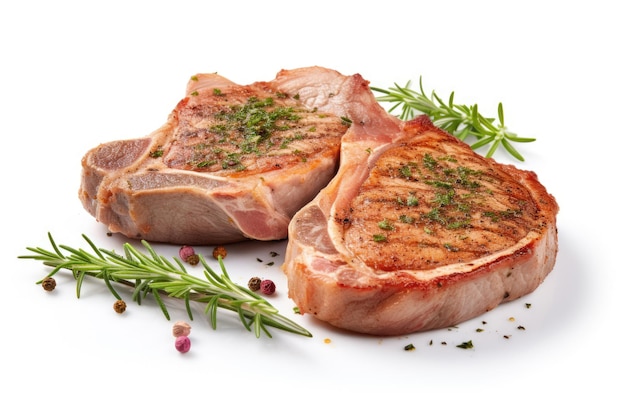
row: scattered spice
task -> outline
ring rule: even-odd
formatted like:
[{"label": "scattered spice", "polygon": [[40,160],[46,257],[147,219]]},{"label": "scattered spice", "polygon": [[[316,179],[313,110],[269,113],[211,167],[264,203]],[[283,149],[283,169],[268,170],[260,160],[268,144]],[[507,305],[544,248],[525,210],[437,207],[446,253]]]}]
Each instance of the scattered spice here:
[{"label": "scattered spice", "polygon": [[126,304],[124,300],[116,300],[114,304],[113,303],[113,308],[116,313],[121,314],[125,312],[126,308]]},{"label": "scattered spice", "polygon": [[158,158],[162,156],[163,156],[164,152],[162,148],[160,147],[150,153],[150,157],[154,158]]},{"label": "scattered spice", "polygon": [[464,342],[456,346],[457,347],[463,349],[472,349],[474,348],[473,344],[471,340]]},{"label": "scattered spice", "polygon": [[191,344],[191,342],[188,336],[187,336],[181,335],[183,336],[178,336],[175,341],[175,346],[176,350],[182,353],[186,353],[190,350]]},{"label": "scattered spice", "polygon": [[219,259],[221,257],[223,260],[227,255],[227,249],[223,246],[219,246],[215,247],[212,254],[215,259]]},{"label": "scattered spice", "polygon": [[[281,151],[289,147],[291,142],[307,138],[303,131],[307,128],[301,120],[301,113],[308,110],[292,107],[276,101],[274,97],[260,98],[253,96],[248,98],[247,102],[240,105],[224,106],[214,114],[208,116],[214,120],[204,135],[205,141],[195,148],[191,159],[187,162],[190,166],[202,169],[232,169],[236,171],[242,171],[246,169],[245,159],[250,155],[263,155]],[[287,98],[286,94],[278,92],[275,97],[280,100]],[[223,91],[216,94],[214,89],[214,95],[223,96]]]},{"label": "scattered spice", "polygon": [[177,322],[173,324],[172,333],[174,337],[185,336],[189,336],[191,330],[191,326],[186,322],[182,321],[177,321]]},{"label": "scattered spice", "polygon": [[195,251],[193,247],[185,245],[179,249],[179,257],[185,262],[189,262],[189,258],[195,255]]},{"label": "scattered spice", "polygon": [[378,226],[380,229],[387,230],[393,230],[394,228],[393,224],[387,219],[383,219],[382,221],[378,222]]},{"label": "scattered spice", "polygon": [[386,236],[382,234],[374,234],[372,237],[375,242],[386,242],[387,240]]},{"label": "scattered spice", "polygon": [[268,295],[274,294],[274,293],[276,289],[275,283],[271,280],[266,279],[266,280],[261,281],[260,286],[260,288],[263,294]]},{"label": "scattered spice", "polygon": [[520,325],[520,326],[517,327],[518,330],[526,330],[525,327]]},{"label": "scattered spice", "polygon": [[415,346],[411,343],[412,344],[409,344],[405,346],[404,345],[404,350],[407,351],[411,351],[415,350]]},{"label": "scattered spice", "polygon": [[249,289],[253,291],[258,291],[261,287],[261,282],[262,282],[261,278],[257,277],[253,277],[249,279],[248,284]]},{"label": "scattered spice", "polygon": [[531,303],[526,303],[525,306],[528,310],[529,309],[531,308]]},{"label": "scattered spice", "polygon": [[331,343],[331,339],[329,338],[325,338],[324,341],[325,344],[329,344]]},{"label": "scattered spice", "polygon": [[49,292],[54,290],[56,286],[56,282],[54,278],[50,277],[46,277],[42,282],[42,286],[44,290]]},{"label": "scattered spice", "polygon": [[187,258],[186,262],[193,266],[198,264],[200,260],[199,255],[197,254],[193,254]]}]

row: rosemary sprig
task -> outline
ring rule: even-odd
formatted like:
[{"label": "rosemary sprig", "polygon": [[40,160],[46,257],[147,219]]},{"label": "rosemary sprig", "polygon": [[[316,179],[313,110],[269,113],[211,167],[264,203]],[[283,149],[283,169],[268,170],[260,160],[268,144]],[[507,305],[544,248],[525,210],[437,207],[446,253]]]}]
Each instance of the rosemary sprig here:
[{"label": "rosemary sprig", "polygon": [[519,137],[515,133],[508,131],[504,123],[504,115],[502,102],[498,106],[498,124],[494,125],[495,119],[484,117],[478,110],[478,105],[467,106],[454,103],[454,92],[451,93],[446,104],[433,90],[430,96],[425,94],[420,75],[419,84],[419,91],[411,89],[411,80],[403,87],[397,84],[388,89],[384,89],[371,86],[372,91],[383,94],[377,97],[377,101],[393,103],[388,112],[392,113],[400,106],[400,113],[398,117],[403,120],[409,120],[420,114],[425,114],[429,116],[435,125],[464,141],[472,135],[477,141],[470,146],[475,150],[484,146],[491,144],[485,156],[491,158],[500,145],[514,157],[520,161],[524,161],[523,157],[514,147],[511,142],[525,143],[535,141],[535,138]]},{"label": "rosemary sprig", "polygon": [[98,249],[87,236],[83,235],[94,254],[84,250],[56,244],[50,233],[48,233],[52,251],[36,247],[26,249],[35,254],[19,256],[18,258],[42,261],[45,266],[53,267],[50,277],[62,270],[70,270],[76,281],[77,297],[80,297],[82,283],[87,275],[102,280],[116,299],[122,299],[113,284],[122,284],[133,288],[132,299],[139,304],[150,293],[169,321],[170,317],[162,298],[166,296],[184,300],[188,316],[193,320],[191,301],[206,304],[204,311],[209,317],[213,329],[217,328],[217,312],[219,308],[236,312],[248,332],[253,330],[257,338],[264,332],[268,337],[272,337],[267,327],[271,327],[311,338],[311,333],[293,321],[283,316],[265,299],[245,287],[233,283],[228,274],[221,257],[218,258],[221,274],[216,273],[200,254],[200,263],[204,268],[204,280],[189,274],[180,260],[175,257],[173,262],[158,254],[147,241],[141,241],[148,254],[143,253],[128,243],[123,244],[124,256],[105,249]]}]

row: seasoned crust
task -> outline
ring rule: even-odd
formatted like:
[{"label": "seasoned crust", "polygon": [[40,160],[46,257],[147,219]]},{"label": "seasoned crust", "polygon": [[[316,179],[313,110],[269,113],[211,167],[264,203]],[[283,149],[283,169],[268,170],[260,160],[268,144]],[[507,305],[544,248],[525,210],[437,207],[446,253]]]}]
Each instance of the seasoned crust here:
[{"label": "seasoned crust", "polygon": [[[405,124],[398,121],[399,128],[395,137],[379,139],[375,130],[351,132],[343,141],[342,159],[338,174],[314,200],[295,215],[290,225],[290,238],[283,268],[288,278],[289,295],[301,311],[343,329],[377,335],[398,335],[455,325],[492,309],[501,303],[516,299],[535,290],[553,268],[558,250],[556,219],[558,204],[538,180],[535,173],[500,164],[475,154],[467,145],[434,127],[425,116]],[[403,223],[399,216],[412,216],[414,223]],[[408,204],[410,195],[416,198],[417,204]],[[469,206],[458,207],[465,200],[471,200]],[[383,234],[386,239],[374,239],[376,234]],[[458,222],[462,227],[448,227]]]},{"label": "seasoned crust", "polygon": [[222,244],[248,240],[275,240],[287,238],[287,226],[294,213],[313,198],[335,174],[338,164],[341,139],[350,127],[345,119],[354,101],[359,102],[359,95],[373,96],[360,75],[344,76],[336,71],[320,67],[309,67],[292,70],[281,70],[275,79],[242,86],[216,74],[198,74],[189,81],[185,96],[169,115],[165,124],[144,138],[105,143],[87,152],[82,161],[81,186],[78,195],[85,209],[110,230],[132,238],[179,244]]}]

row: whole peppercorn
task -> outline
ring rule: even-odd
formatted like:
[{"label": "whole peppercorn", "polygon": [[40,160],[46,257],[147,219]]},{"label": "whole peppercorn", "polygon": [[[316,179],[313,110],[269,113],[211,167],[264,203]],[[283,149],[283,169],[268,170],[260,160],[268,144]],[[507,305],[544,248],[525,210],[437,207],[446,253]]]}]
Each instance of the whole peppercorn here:
[{"label": "whole peppercorn", "polygon": [[182,353],[186,353],[190,350],[191,344],[191,342],[188,336],[187,336],[181,335],[183,336],[178,336],[175,341],[175,347],[178,351]]},{"label": "whole peppercorn", "polygon": [[219,259],[220,256],[223,260],[227,255],[227,251],[225,247],[223,246],[218,246],[214,248],[213,252],[213,256],[215,259]]},{"label": "whole peppercorn", "polygon": [[177,322],[173,324],[172,333],[174,337],[185,336],[189,336],[191,330],[191,326],[187,323],[183,321],[177,321]]},{"label": "whole peppercorn", "polygon": [[248,285],[249,289],[253,291],[257,291],[261,288],[261,284],[262,280],[261,279],[257,277],[253,277],[248,281]]},{"label": "whole peppercorn", "polygon": [[276,289],[275,283],[273,281],[269,280],[263,280],[260,285],[261,290],[263,294],[270,295],[274,293]]},{"label": "whole peppercorn", "polygon": [[50,277],[46,277],[42,282],[42,286],[44,290],[49,292],[54,290],[56,286],[56,282],[54,278]]},{"label": "whole peppercorn", "polygon": [[116,312],[119,314],[121,314],[125,312],[126,308],[126,304],[124,300],[116,300],[113,306],[115,312]]},{"label": "whole peppercorn", "polygon": [[195,255],[195,251],[193,247],[187,245],[183,245],[179,250],[179,257],[185,262],[189,262],[190,257]]},{"label": "whole peppercorn", "polygon": [[193,254],[188,257],[186,261],[188,263],[191,265],[197,265],[199,262],[199,255],[195,254]]}]

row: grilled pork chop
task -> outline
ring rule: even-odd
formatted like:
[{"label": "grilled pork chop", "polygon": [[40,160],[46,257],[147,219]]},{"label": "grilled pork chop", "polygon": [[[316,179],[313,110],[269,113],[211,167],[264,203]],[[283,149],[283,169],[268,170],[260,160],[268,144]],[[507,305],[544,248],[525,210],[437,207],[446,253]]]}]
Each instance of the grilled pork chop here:
[{"label": "grilled pork chop", "polygon": [[367,83],[359,75],[345,76],[335,71],[319,67],[280,71],[274,80],[241,86],[215,74],[199,74],[189,81],[185,97],[179,102],[163,126],[144,138],[105,143],[87,152],[82,161],[82,177],[79,196],[85,209],[113,232],[119,232],[131,238],[179,244],[225,244],[249,239],[272,240],[287,238],[287,226],[293,214],[316,195],[336,173],[341,139],[349,128],[349,118],[362,107],[370,108],[375,101]]},{"label": "grilled pork chop", "polygon": [[398,335],[455,325],[496,307],[500,303],[518,298],[535,290],[554,266],[557,252],[556,201],[539,182],[535,173],[498,163],[474,153],[469,146],[435,127],[426,116],[422,116],[410,122],[388,125],[382,130],[375,125],[353,121],[353,129],[344,137],[338,174],[320,194],[295,215],[290,225],[288,247],[283,268],[288,278],[289,294],[302,314],[310,314],[337,327],[361,333],[377,335]]}]

